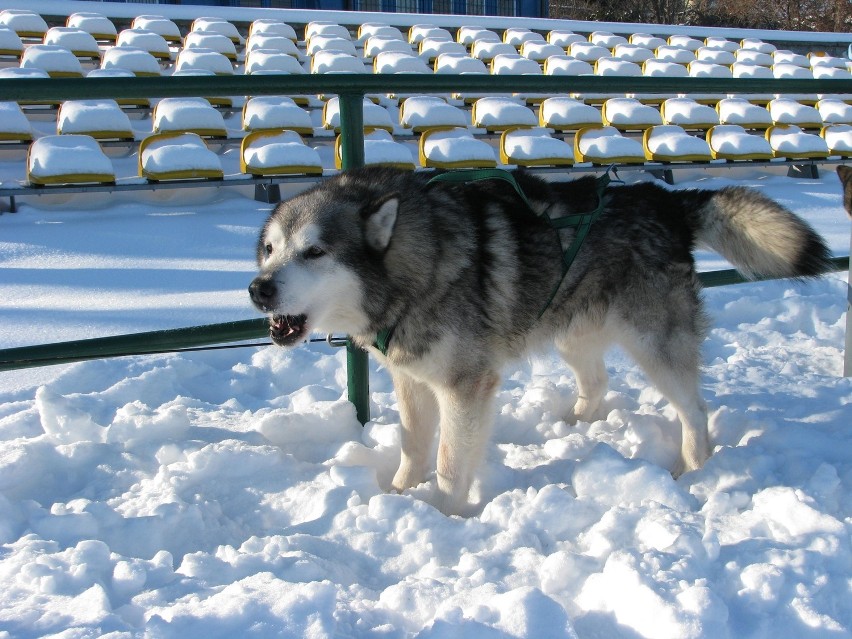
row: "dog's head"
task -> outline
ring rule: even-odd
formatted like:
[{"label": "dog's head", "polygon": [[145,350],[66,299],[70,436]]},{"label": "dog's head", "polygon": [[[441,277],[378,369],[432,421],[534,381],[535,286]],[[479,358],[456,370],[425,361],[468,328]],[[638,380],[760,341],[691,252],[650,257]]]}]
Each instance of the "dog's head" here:
[{"label": "dog's head", "polygon": [[850,217],[852,217],[852,167],[841,165],[837,167],[837,172],[843,188],[843,201],[845,210]]},{"label": "dog's head", "polygon": [[378,198],[372,193],[346,184],[346,180],[331,180],[278,205],[263,227],[257,246],[259,273],[248,288],[252,302],[261,311],[270,315],[270,332],[273,342],[284,347],[303,342],[311,332],[359,334],[366,332],[370,327],[366,299],[370,277],[379,277],[381,260],[391,241],[399,206],[399,195],[388,194]]}]

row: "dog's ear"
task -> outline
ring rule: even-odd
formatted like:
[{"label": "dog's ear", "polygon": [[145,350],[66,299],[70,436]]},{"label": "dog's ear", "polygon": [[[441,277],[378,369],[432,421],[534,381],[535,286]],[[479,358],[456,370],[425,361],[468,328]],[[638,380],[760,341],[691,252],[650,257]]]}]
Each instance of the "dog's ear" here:
[{"label": "dog's ear", "polygon": [[852,217],[852,167],[841,165],[837,167],[837,172],[843,188],[843,201],[844,207],[848,214]]},{"label": "dog's ear", "polygon": [[372,203],[361,212],[366,221],[365,235],[367,243],[374,250],[384,252],[389,245],[397,217],[399,202],[399,197],[396,193],[382,200]]}]

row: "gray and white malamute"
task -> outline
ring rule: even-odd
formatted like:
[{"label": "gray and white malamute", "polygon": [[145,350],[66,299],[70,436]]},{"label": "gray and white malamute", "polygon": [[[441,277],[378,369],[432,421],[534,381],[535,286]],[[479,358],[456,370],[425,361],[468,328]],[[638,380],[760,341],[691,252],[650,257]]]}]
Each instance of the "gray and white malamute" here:
[{"label": "gray and white malamute", "polygon": [[[492,403],[505,362],[552,343],[576,375],[579,395],[573,409],[574,419],[591,420],[608,385],[603,354],[615,342],[631,354],[678,412],[682,426],[682,456],[674,474],[699,468],[709,456],[707,410],[698,390],[700,349],[707,325],[692,253],[697,243],[716,250],[746,275],[808,277],[826,272],[829,253],[822,239],[798,216],[755,191],[735,186],[718,190],[667,190],[651,183],[597,188],[593,176],[566,182],[546,182],[522,172],[513,173],[516,182],[494,179],[462,183],[430,180],[428,175],[383,168],[367,168],[343,173],[278,205],[262,229],[257,255],[260,272],[248,288],[254,305],[269,315],[273,342],[287,347],[304,341],[311,332],[344,333],[387,365],[394,382],[402,420],[401,461],[391,487],[400,492],[426,480],[436,426],[440,423],[435,504],[443,513],[463,513],[475,471],[484,453],[492,419]],[[582,244],[574,244],[587,212],[588,232]]]}]

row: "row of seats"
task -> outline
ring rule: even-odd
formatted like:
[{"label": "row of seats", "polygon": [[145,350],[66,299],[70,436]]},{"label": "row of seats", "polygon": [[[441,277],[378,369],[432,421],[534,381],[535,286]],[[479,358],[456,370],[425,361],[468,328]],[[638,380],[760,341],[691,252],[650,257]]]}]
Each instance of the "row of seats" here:
[{"label": "row of seats", "polygon": [[[675,125],[691,131],[708,129],[714,126],[734,124],[749,129],[764,129],[779,125],[794,125],[807,130],[840,124],[852,124],[852,105],[839,99],[822,99],[814,106],[786,98],[776,98],[763,107],[742,98],[724,98],[713,108],[688,97],[668,98],[657,107],[632,98],[609,98],[599,108],[569,97],[544,98],[535,111],[519,100],[506,97],[484,97],[475,101],[469,109],[456,106],[437,96],[412,96],[402,101],[399,108],[386,108],[365,98],[363,104],[364,127],[368,130],[381,129],[400,136],[422,133],[431,129],[450,127],[470,128],[472,133],[497,133],[516,127],[541,127],[564,133],[595,125],[611,126],[621,131],[640,131],[659,125]],[[169,131],[192,132],[204,137],[229,138],[256,131],[289,130],[309,137],[323,131],[340,132],[340,112],[338,100],[335,96],[324,103],[316,127],[311,112],[288,97],[251,97],[243,106],[239,133],[229,130],[222,113],[204,98],[166,98],[155,104],[149,126],[133,128],[129,117],[114,100],[65,101],[58,107],[56,133],[61,134],[85,134],[100,140],[135,140],[140,128],[156,133]],[[31,122],[16,102],[0,103],[0,142],[29,142],[35,137]]]}]

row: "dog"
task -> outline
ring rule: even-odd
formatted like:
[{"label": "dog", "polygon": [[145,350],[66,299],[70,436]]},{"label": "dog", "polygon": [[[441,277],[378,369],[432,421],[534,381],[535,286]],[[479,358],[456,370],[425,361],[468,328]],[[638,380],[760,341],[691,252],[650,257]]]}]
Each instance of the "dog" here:
[{"label": "dog", "polygon": [[591,421],[608,386],[603,354],[612,343],[619,344],[632,356],[679,414],[683,448],[674,475],[700,468],[710,454],[706,407],[699,391],[700,350],[707,326],[692,249],[699,244],[716,250],[747,276],[808,278],[828,271],[829,252],[822,238],[801,218],[758,192],[737,186],[714,190],[669,190],[653,183],[605,186],[593,176],[565,182],[544,181],[524,171],[500,174],[501,179],[455,182],[432,179],[427,174],[377,167],[346,171],[276,206],[261,231],[257,247],[259,272],[248,288],[253,305],[270,316],[270,334],[275,345],[292,346],[306,340],[311,332],[343,333],[387,366],[395,387],[401,419],[401,460],[391,488],[400,492],[426,481],[435,431],[439,424],[435,506],[447,515],[464,513],[475,471],[484,457],[501,370],[508,361],[553,344],[576,375],[578,394],[572,414],[576,420]]},{"label": "dog", "polygon": [[837,168],[837,173],[843,189],[843,204],[846,211],[849,216],[852,217],[852,167],[843,165],[839,165]]}]

